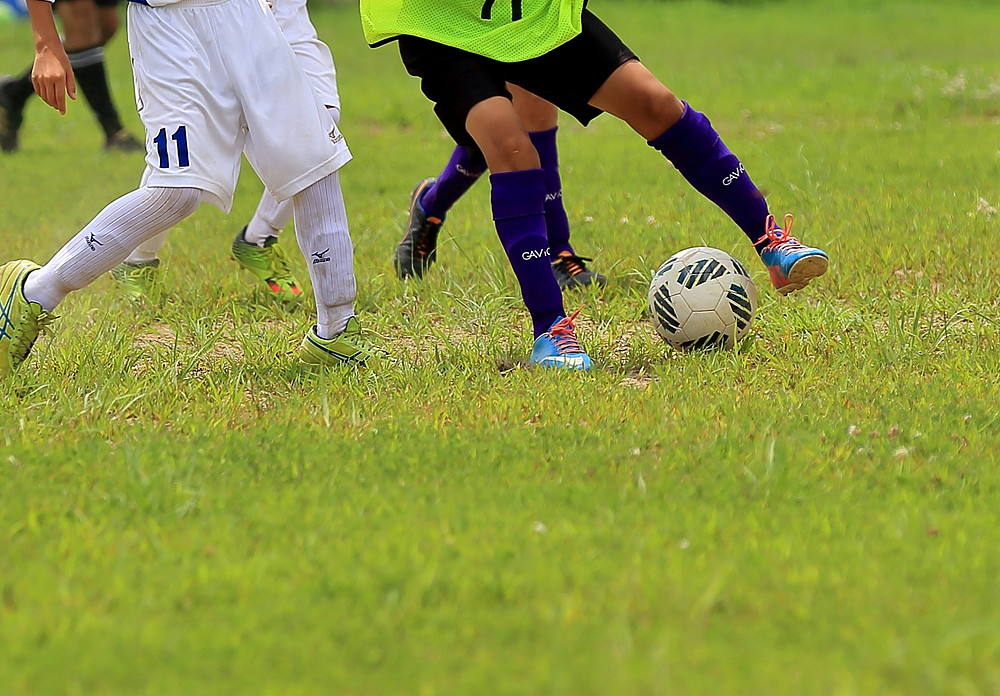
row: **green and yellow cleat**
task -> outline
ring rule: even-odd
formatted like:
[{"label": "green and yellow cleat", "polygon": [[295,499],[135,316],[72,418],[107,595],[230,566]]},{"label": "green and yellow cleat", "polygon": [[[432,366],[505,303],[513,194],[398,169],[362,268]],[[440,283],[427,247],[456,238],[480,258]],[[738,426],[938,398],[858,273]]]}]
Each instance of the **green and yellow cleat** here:
[{"label": "green and yellow cleat", "polygon": [[283,302],[296,303],[302,301],[302,290],[292,273],[289,262],[281,248],[277,245],[278,237],[269,236],[262,247],[245,240],[246,226],[234,239],[231,247],[233,256],[240,266],[254,275],[264,282],[274,297]]},{"label": "green and yellow cleat", "polygon": [[320,338],[313,326],[303,339],[299,351],[299,359],[301,363],[311,366],[338,366],[347,365],[372,369],[379,369],[387,360],[387,354],[382,350],[371,345],[363,334],[357,317],[350,317],[344,331],[336,337],[329,339]]},{"label": "green and yellow cleat", "polygon": [[157,285],[159,275],[158,271],[160,264],[159,258],[140,263],[123,262],[111,270],[112,277],[123,291],[131,298],[135,300],[142,300],[151,296]]},{"label": "green and yellow cleat", "polygon": [[0,377],[10,376],[27,357],[36,340],[44,328],[57,317],[45,311],[39,304],[28,302],[24,295],[24,281],[29,273],[39,268],[37,264],[27,260],[17,260],[0,265]]}]

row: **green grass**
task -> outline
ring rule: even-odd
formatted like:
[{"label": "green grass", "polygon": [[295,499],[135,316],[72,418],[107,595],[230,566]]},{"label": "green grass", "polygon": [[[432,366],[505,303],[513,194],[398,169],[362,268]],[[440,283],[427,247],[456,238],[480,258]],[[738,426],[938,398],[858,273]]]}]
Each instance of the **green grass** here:
[{"label": "green grass", "polygon": [[[643,315],[650,271],[681,247],[706,243],[752,261],[743,236],[626,128],[604,116],[585,131],[565,118],[560,133],[563,180],[576,246],[613,280],[604,292],[568,299],[585,305],[581,335],[599,368],[589,375],[528,371],[529,325],[492,227],[484,184],[449,214],[436,268],[423,283],[399,284],[389,263],[413,183],[440,170],[451,145],[393,49],[367,50],[352,8],[324,10],[314,18],[337,58],[346,133],[356,157],[342,175],[356,249],[361,318],[402,360],[384,375],[302,374],[290,358],[312,310],[284,313],[234,269],[227,246],[255,205],[261,187],[247,166],[231,218],[207,206],[173,232],[165,256],[166,300],[139,310],[124,303],[107,277],[60,306],[61,319],[0,396],[0,694],[469,694],[1000,695],[1000,456],[1000,287],[998,235],[999,8],[989,3],[637,3],[592,4],[667,84],[711,117],[780,213],[792,209],[800,237],[831,252],[831,272],[802,293],[781,299],[755,265],[762,301],[750,338],[736,352],[681,356],[660,343]],[[82,103],[64,118],[34,103],[17,156],[0,158],[0,257],[46,259],[108,201],[136,186],[141,158],[102,155],[97,130]],[[16,72],[31,55],[26,25],[0,26],[0,70]],[[109,50],[120,109],[136,131],[123,36]]]}]

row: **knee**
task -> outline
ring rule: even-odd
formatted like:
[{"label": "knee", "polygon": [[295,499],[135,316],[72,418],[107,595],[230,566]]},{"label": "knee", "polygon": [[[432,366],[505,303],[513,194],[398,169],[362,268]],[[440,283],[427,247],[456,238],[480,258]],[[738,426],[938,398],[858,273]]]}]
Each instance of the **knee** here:
[{"label": "knee", "polygon": [[481,143],[480,147],[486,159],[490,170],[494,173],[539,168],[538,156],[526,131],[516,132],[491,135],[488,143]]},{"label": "knee", "polygon": [[636,94],[633,104],[633,117],[636,122],[634,126],[642,125],[637,130],[653,133],[654,137],[679,121],[684,112],[684,104],[674,93],[661,84],[650,85]]}]

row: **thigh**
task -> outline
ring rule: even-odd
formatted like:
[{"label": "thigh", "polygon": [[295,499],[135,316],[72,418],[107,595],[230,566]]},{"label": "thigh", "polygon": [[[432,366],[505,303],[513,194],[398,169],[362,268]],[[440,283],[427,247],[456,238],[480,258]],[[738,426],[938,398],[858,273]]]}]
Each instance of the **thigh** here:
[{"label": "thigh", "polygon": [[588,10],[584,10],[581,34],[543,56],[511,65],[508,74],[509,81],[556,105],[585,124],[600,114],[601,110],[589,104],[590,99],[620,66],[638,58],[615,33]]},{"label": "thigh", "polygon": [[146,132],[146,169],[143,180],[149,186],[192,187],[207,191],[209,201],[228,212],[237,180],[245,135],[241,105],[216,52],[209,49],[208,28],[195,10],[176,8],[155,8],[129,3],[127,26],[138,110]]},{"label": "thigh", "polygon": [[120,26],[120,17],[117,2],[113,2],[109,3],[102,0],[97,3],[98,17],[98,21],[101,45],[105,45],[117,32]]},{"label": "thigh", "polygon": [[61,23],[63,32],[63,43],[67,52],[78,51],[102,45],[99,16],[98,9],[93,0],[60,0],[55,4],[55,9]]},{"label": "thigh", "polygon": [[332,55],[328,46],[320,40],[308,13],[306,0],[272,0],[272,12],[284,36],[309,80],[311,86],[325,106],[340,110],[340,100],[336,80],[336,71]]},{"label": "thigh", "polygon": [[529,132],[534,132],[550,130],[558,125],[558,109],[551,103],[515,85],[511,84],[509,88],[513,98],[513,104],[521,120]]},{"label": "thigh", "polygon": [[501,64],[484,57],[423,39],[412,37],[401,37],[398,43],[403,62],[408,72],[421,80],[421,88],[425,96],[434,103],[434,109],[439,119],[456,142],[461,145],[477,147],[465,126],[470,110],[478,104],[493,97],[510,98]]},{"label": "thigh", "polygon": [[[248,159],[270,192],[279,201],[292,196],[343,166],[351,157],[346,141],[335,125],[331,114],[313,88],[273,16],[261,11],[257,0],[231,0],[218,8],[226,15],[215,27],[215,38],[225,69],[239,99],[247,131],[245,151]],[[246,48],[248,36],[252,37],[249,55]]]}]

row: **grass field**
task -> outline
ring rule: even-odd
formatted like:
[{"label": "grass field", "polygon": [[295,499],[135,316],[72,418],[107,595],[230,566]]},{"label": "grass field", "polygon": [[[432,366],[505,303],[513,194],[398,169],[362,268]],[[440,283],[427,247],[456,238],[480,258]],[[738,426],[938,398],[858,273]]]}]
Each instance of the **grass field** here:
[{"label": "grass field", "polygon": [[[999,695],[1000,691],[1000,253],[1000,7],[996,3],[806,2],[745,5],[592,1],[591,5],[669,86],[708,115],[766,192],[775,212],[794,211],[799,236],[831,254],[830,273],[796,296],[778,297],[739,231],[626,128],[606,116],[585,130],[566,119],[560,131],[563,182],[576,246],[612,279],[605,291],[567,298],[570,308],[585,302],[580,333],[598,367],[587,375],[528,370],[529,325],[490,219],[487,187],[482,183],[448,216],[437,265],[423,283],[400,284],[389,264],[413,183],[440,170],[451,146],[393,48],[367,49],[353,8],[322,10],[314,18],[337,58],[347,136],[356,157],[342,175],[355,242],[361,318],[401,360],[382,374],[302,373],[290,358],[313,310],[285,313],[235,269],[227,244],[251,214],[262,187],[247,168],[230,218],[207,206],[173,232],[165,256],[166,297],[142,309],[128,305],[107,278],[63,303],[60,320],[0,396],[0,694],[547,695]],[[142,158],[99,153],[100,137],[82,103],[63,119],[36,102],[29,113],[19,155],[0,157],[0,257],[45,260],[108,201],[136,186]],[[673,252],[698,243],[723,248],[752,265],[763,299],[751,336],[734,352],[682,356],[660,342],[643,316],[650,272]],[[0,72],[17,72],[31,56],[27,26],[0,25]],[[124,36],[109,50],[118,102],[136,131]]]}]

